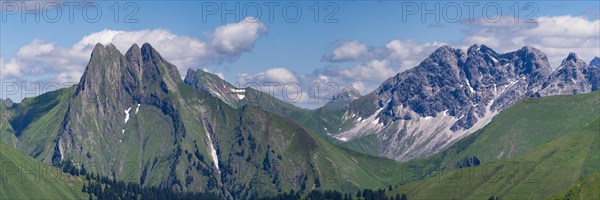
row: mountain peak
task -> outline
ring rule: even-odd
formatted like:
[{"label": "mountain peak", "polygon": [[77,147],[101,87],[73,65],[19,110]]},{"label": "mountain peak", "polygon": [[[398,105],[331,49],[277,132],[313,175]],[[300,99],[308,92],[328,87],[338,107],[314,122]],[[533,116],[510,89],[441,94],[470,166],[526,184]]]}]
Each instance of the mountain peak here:
[{"label": "mountain peak", "polygon": [[453,52],[455,49],[447,45],[443,45],[441,46],[435,50],[432,54],[447,52]]},{"label": "mountain peak", "polygon": [[494,50],[487,46],[483,44],[479,45],[480,44],[475,44],[473,45],[467,49],[467,53],[472,54],[482,53],[485,54],[496,54],[496,52]]},{"label": "mountain peak", "polygon": [[188,68],[188,69],[186,73],[186,78],[184,80],[188,78],[189,76],[191,79],[191,76],[195,75],[197,72],[198,71],[191,68]]},{"label": "mountain peak", "polygon": [[114,44],[110,43],[109,44],[105,46],[105,49],[108,51],[116,51],[114,50],[118,51],[118,50]]},{"label": "mountain peak", "polygon": [[451,60],[456,59],[457,56],[463,51],[459,49],[455,49],[449,46],[445,45],[443,45],[435,50],[434,52],[429,55],[429,59],[434,62],[438,62],[442,61],[444,62],[450,59]]},{"label": "mountain peak", "polygon": [[139,46],[135,43],[128,49],[127,53],[126,51],[126,57],[127,55],[136,54],[141,54],[141,50]]},{"label": "mountain peak", "polygon": [[332,101],[341,100],[346,100],[350,101],[356,99],[357,99],[361,96],[359,91],[353,87],[349,86],[351,87],[346,87],[342,89],[337,93],[333,95],[331,99]]},{"label": "mountain peak", "polygon": [[595,58],[591,60],[589,64],[590,67],[593,67],[600,68],[600,57],[593,57]]},{"label": "mountain peak", "polygon": [[93,51],[102,50],[106,49],[105,48],[103,44],[99,43],[97,43],[94,47]]},{"label": "mountain peak", "polygon": [[144,43],[141,48],[140,50],[144,60],[149,60],[156,63],[163,62],[167,62],[156,49],[152,47],[149,43]]},{"label": "mountain peak", "polygon": [[566,60],[570,60],[576,62],[578,61],[576,60],[580,60],[579,59],[576,53],[572,52],[570,52],[567,57]]},{"label": "mountain peak", "polygon": [[561,66],[568,66],[581,68],[582,67],[587,67],[587,63],[585,63],[582,59],[578,57],[576,53],[570,52],[567,57],[561,62]]},{"label": "mountain peak", "polygon": [[104,54],[121,54],[119,50],[111,43],[110,43],[107,45],[106,46],[100,43],[97,43],[92,51],[92,58],[96,57],[94,56],[98,56],[102,57],[106,55]]},{"label": "mountain peak", "polygon": [[518,52],[523,53],[531,53],[536,55],[543,54],[545,55],[542,51],[534,47],[529,46],[525,46],[520,49],[516,51]]},{"label": "mountain peak", "polygon": [[560,94],[564,95],[569,94],[585,93],[597,90],[600,85],[600,69],[593,67],[589,67],[587,63],[580,58],[574,53],[570,53],[562,62],[559,68],[555,71],[551,75],[544,85],[543,91],[538,92],[544,96]]},{"label": "mountain peak", "polygon": [[474,44],[470,46],[467,50],[467,52],[476,52],[480,51],[482,46],[485,47],[487,46],[484,45],[480,46],[479,44]]},{"label": "mountain peak", "polygon": [[15,103],[9,98],[5,99],[1,99],[0,97],[0,105],[4,105],[8,107],[10,107]]},{"label": "mountain peak", "polygon": [[97,43],[94,47],[92,51],[91,58],[92,60],[94,57],[103,56],[105,53],[106,55],[106,50],[104,45],[100,43]]}]

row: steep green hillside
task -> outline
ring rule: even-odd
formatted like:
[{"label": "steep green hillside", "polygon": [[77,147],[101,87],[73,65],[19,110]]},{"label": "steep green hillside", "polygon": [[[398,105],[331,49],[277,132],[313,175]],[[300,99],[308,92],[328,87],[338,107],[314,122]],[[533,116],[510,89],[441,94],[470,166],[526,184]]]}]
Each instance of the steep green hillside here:
[{"label": "steep green hillside", "polygon": [[330,102],[322,107],[305,112],[303,116],[292,117],[305,127],[319,134],[333,143],[344,148],[369,155],[380,156],[378,151],[379,145],[376,135],[369,135],[361,138],[346,142],[335,139],[332,135],[336,134],[343,130],[350,128],[351,124],[345,122],[343,118],[348,102]]},{"label": "steep green hillside", "polygon": [[408,194],[411,198],[430,199],[446,199],[450,198],[465,199],[482,199],[495,196],[505,199],[542,199],[565,189],[591,175],[600,171],[600,154],[598,154],[600,146],[600,118],[596,118],[594,122],[579,130],[565,134],[529,152],[512,158],[489,162],[479,166],[472,167],[455,170],[445,170],[437,176],[431,177],[421,181],[417,181],[400,187],[391,194],[403,192]]},{"label": "steep green hillside", "polygon": [[44,149],[55,148],[51,144],[56,138],[56,134],[64,117],[69,100],[70,95],[74,92],[75,86],[71,87],[49,92],[36,97],[26,98],[21,102],[12,106],[10,111],[12,115],[10,119],[10,126],[14,129],[12,137],[18,138],[14,144],[21,152],[41,160],[51,160],[52,152],[44,152]]},{"label": "steep green hillside", "polygon": [[572,186],[568,189],[553,196],[548,198],[549,199],[561,200],[566,199],[600,199],[600,173],[596,173],[591,175],[583,181]]},{"label": "steep green hillside", "polygon": [[[333,99],[325,105],[319,108],[312,110],[302,109],[287,102],[251,87],[241,88],[245,91],[243,100],[231,90],[240,90],[231,84],[214,74],[199,70],[188,70],[184,82],[202,92],[219,99],[228,104],[236,108],[248,105],[258,107],[266,111],[272,112],[281,116],[290,118],[304,127],[318,133],[323,137],[336,144],[345,148],[371,155],[378,156],[378,145],[377,138],[373,136],[369,136],[348,142],[344,142],[334,139],[331,135],[345,129],[350,128],[351,123],[345,123],[342,119],[345,112],[354,95],[358,96],[359,94],[352,94],[346,87],[333,97],[339,97],[339,99]],[[261,87],[261,84],[249,84],[249,86],[257,87]]]},{"label": "steep green hillside", "polygon": [[88,197],[81,190],[84,181],[80,177],[76,177],[62,173],[59,169],[48,166],[44,163],[35,160],[9,147],[5,144],[0,142],[0,161],[2,164],[0,167],[0,199],[83,199]]},{"label": "steep green hillside", "polygon": [[[292,190],[304,192],[314,189],[334,189],[346,192],[354,192],[360,188],[380,188],[396,182],[396,174],[400,174],[400,163],[392,160],[359,154],[339,147],[322,138],[315,132],[302,126],[296,121],[286,117],[294,112],[302,112],[298,108],[252,89],[246,90],[247,96],[236,107],[218,97],[217,93],[208,93],[182,80],[175,66],[166,61],[147,43],[140,48],[134,44],[124,56],[112,45],[103,46],[99,44],[93,50],[92,57],[81,80],[77,86],[26,99],[21,103],[11,107],[9,121],[14,130],[18,149],[48,164],[59,166],[70,165],[113,179],[181,191],[217,192],[223,196],[236,198],[271,195]],[[254,102],[250,101],[254,97],[259,99]]]},{"label": "steep green hillside", "polygon": [[[280,99],[274,97],[269,94],[253,88],[254,87],[266,87],[258,84],[250,84],[246,85],[251,87],[237,88],[244,86],[238,85],[235,86],[214,74],[206,72],[202,70],[195,70],[190,69],[187,72],[184,82],[202,92],[219,99],[233,107],[238,108],[247,105],[255,106],[267,111],[283,116],[295,118],[302,116],[310,110],[300,108]],[[232,92],[235,90],[242,90],[245,92],[238,93]]]},{"label": "steep green hillside", "polygon": [[217,98],[209,98],[203,97],[204,93],[189,90],[186,85],[181,85],[181,90],[188,95],[185,99],[191,99],[186,104],[193,107],[197,106],[194,99],[206,99],[202,104],[209,108],[215,108],[212,115],[202,121],[208,126],[207,132],[214,136],[221,174],[220,180],[226,189],[234,195],[249,196],[245,193],[247,188],[255,188],[255,192],[262,194],[273,194],[286,191],[291,189],[305,191],[313,189],[334,189],[347,192],[353,192],[361,188],[381,188],[393,183],[401,172],[400,163],[392,160],[360,154],[339,147],[331,143],[314,132],[300,126],[293,120],[252,105],[245,105],[238,108],[232,108]]},{"label": "steep green hillside", "polygon": [[[0,140],[6,144],[7,144],[14,147],[16,146],[16,141],[15,132],[12,127],[9,121],[9,120],[12,116],[12,112],[8,106],[2,103],[0,103]],[[1,98],[0,101],[2,101]]]},{"label": "steep green hillside", "polygon": [[536,99],[524,99],[496,116],[493,121],[480,130],[461,140],[448,149],[425,159],[415,159],[422,162],[433,163],[444,166],[448,165],[453,166],[459,161],[474,156],[482,163],[491,162],[496,160],[514,157],[534,150],[540,146],[571,132],[586,126],[595,120],[600,114],[600,92],[595,92],[575,95],[553,96]]}]

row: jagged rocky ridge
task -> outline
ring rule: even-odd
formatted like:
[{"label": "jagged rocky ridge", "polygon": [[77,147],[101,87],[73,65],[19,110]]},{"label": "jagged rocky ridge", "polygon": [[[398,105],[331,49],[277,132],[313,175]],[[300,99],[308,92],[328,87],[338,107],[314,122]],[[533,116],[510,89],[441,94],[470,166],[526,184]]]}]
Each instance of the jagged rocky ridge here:
[{"label": "jagged rocky ridge", "polygon": [[544,88],[539,92],[541,96],[544,96],[560,94],[570,94],[585,93],[597,90],[600,86],[600,69],[598,63],[600,61],[597,57],[588,65],[574,53],[570,53],[566,59],[562,61],[560,67],[544,82]]},{"label": "jagged rocky ridge", "polygon": [[380,155],[402,161],[431,155],[444,149],[490,122],[495,115],[523,98],[563,94],[585,93],[598,89],[599,80],[599,68],[589,66],[572,52],[554,72],[551,67],[545,54],[539,50],[531,47],[525,47],[513,52],[501,54],[484,45],[473,45],[466,51],[445,46],[439,48],[417,66],[388,79],[374,91],[352,102],[343,117],[344,123],[352,123],[350,127],[339,132],[335,137],[340,140],[347,141],[371,134],[377,134]]},{"label": "jagged rocky ridge", "polygon": [[[144,186],[156,186],[181,191],[215,191],[228,198],[257,197],[293,190],[304,191],[320,187],[350,192],[372,186],[383,187],[395,181],[388,173],[397,169],[399,163],[392,160],[359,154],[345,150],[326,141],[288,117],[304,110],[250,88],[244,88],[245,92],[233,91],[237,101],[222,100],[216,87],[226,88],[222,92],[227,92],[234,87],[223,81],[206,88],[204,83],[221,80],[199,71],[189,71],[184,82],[175,66],[167,61],[149,44],[144,44],[141,48],[134,44],[124,56],[111,44],[105,46],[98,43],[94,48],[90,60],[80,81],[77,85],[23,100],[0,114],[6,114],[8,131],[0,130],[3,137],[12,140],[7,143],[26,154],[50,164],[65,166],[85,167],[88,172],[115,179],[139,183]],[[241,92],[246,98],[238,98]],[[379,163],[374,168],[370,163]]]}]

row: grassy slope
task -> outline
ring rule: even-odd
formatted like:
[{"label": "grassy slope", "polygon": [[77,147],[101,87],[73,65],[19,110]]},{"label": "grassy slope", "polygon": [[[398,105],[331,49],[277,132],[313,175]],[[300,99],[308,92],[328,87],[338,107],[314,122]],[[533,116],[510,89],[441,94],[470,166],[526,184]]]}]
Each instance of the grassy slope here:
[{"label": "grassy slope", "polygon": [[[183,93],[189,106],[194,107],[194,99],[204,99],[201,104],[213,109],[213,113],[220,113],[213,116],[212,125],[217,135],[212,140],[217,140],[220,153],[220,162],[223,166],[223,171],[230,168],[235,171],[234,175],[227,175],[223,181],[237,180],[232,184],[245,185],[251,181],[254,187],[259,186],[262,193],[269,193],[293,189],[298,190],[298,178],[303,174],[308,176],[306,183],[308,189],[313,188],[315,178],[319,177],[321,184],[321,189],[334,189],[352,192],[359,188],[380,188],[395,182],[395,175],[400,173],[400,163],[389,159],[364,155],[339,147],[310,130],[300,126],[291,119],[286,117],[282,117],[279,113],[264,111],[262,105],[247,105],[236,109],[232,108],[215,98],[206,98],[201,92],[191,91],[187,86],[181,85],[180,89]],[[262,167],[267,149],[270,149],[270,155],[279,173],[265,173]],[[254,151],[249,148],[249,138],[251,134],[255,139],[257,149]],[[271,183],[275,176],[279,176],[279,184]],[[243,137],[241,144],[237,143],[239,136]],[[236,155],[245,152],[243,157]],[[249,157],[253,158],[248,161],[243,161]],[[280,154],[281,158],[277,158]]]},{"label": "grassy slope", "polygon": [[564,191],[554,195],[546,199],[554,199],[558,200],[563,199],[600,199],[600,173],[596,173],[591,175],[583,181],[572,186],[568,189]]},{"label": "grassy slope", "polygon": [[40,154],[45,150],[55,148],[51,144],[56,137],[61,123],[64,117],[70,96],[75,87],[59,89],[55,91],[49,92],[34,98],[27,98],[12,107],[13,117],[9,120],[20,143],[16,145],[21,152],[42,160],[51,158],[52,154]]},{"label": "grassy slope", "polygon": [[598,151],[600,147],[600,117],[594,122],[579,130],[571,132],[543,145],[528,153],[508,159],[491,162],[475,167],[453,170],[447,170],[441,175],[414,182],[403,186],[395,190],[391,194],[403,192],[408,194],[410,198],[441,199],[455,198],[464,199],[482,199],[494,195],[506,199],[540,199],[551,195],[558,191],[564,190],[573,184],[580,181],[593,173],[600,171]]},{"label": "grassy slope", "polygon": [[79,177],[75,177],[62,173],[59,169],[48,166],[44,163],[35,160],[9,147],[5,143],[0,143],[0,159],[2,163],[0,177],[0,199],[83,199],[87,197],[81,190],[84,181]]},{"label": "grassy slope", "polygon": [[477,156],[482,163],[513,157],[529,152],[546,143],[587,125],[600,116],[600,92],[596,91],[592,93],[563,96],[553,96],[536,99],[526,99],[517,103],[496,116],[494,120],[483,128],[458,142],[446,150],[427,158],[414,160],[413,162],[421,162],[444,166],[448,164],[452,165],[463,158]]},{"label": "grassy slope", "polygon": [[308,111],[300,116],[292,116],[298,123],[303,125],[306,128],[310,129],[331,142],[337,145],[347,149],[366,154],[375,156],[379,156],[379,145],[377,136],[373,134],[347,142],[343,142],[336,139],[331,136],[352,127],[354,125],[347,121],[343,121],[342,118],[346,110],[346,102],[337,102],[337,103],[343,105],[336,105],[336,102],[333,103],[329,103],[324,106],[317,109]]},{"label": "grassy slope", "polygon": [[246,105],[258,107],[262,109],[279,115],[285,117],[289,117],[302,126],[313,131],[326,138],[330,141],[345,148],[371,155],[378,156],[378,150],[379,146],[376,136],[372,135],[354,140],[349,142],[342,142],[335,139],[328,134],[337,133],[348,128],[354,124],[342,122],[342,117],[349,102],[345,101],[330,102],[323,106],[314,110],[303,109],[293,105],[289,102],[276,98],[265,92],[249,87],[246,88],[246,98],[238,102],[230,100],[238,97],[231,97],[228,90],[222,91],[220,87],[227,88],[233,88],[234,86],[214,74],[199,70],[195,74],[187,76],[196,76],[198,83],[186,83],[195,87],[206,88],[211,91],[220,91],[223,95],[219,97],[227,102],[233,102],[234,107],[241,107]]},{"label": "grassy slope", "polygon": [[8,145],[14,147],[16,146],[16,140],[15,133],[9,121],[12,115],[12,110],[11,112],[10,108],[3,104],[0,104],[0,142],[3,142]]}]

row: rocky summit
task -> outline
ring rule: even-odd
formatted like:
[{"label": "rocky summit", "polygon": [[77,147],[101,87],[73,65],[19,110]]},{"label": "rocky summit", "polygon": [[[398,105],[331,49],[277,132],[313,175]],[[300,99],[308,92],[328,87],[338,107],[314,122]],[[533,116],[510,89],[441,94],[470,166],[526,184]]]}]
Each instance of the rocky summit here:
[{"label": "rocky summit", "polygon": [[[236,88],[214,75],[201,71],[189,70],[184,82],[176,67],[161,56],[150,44],[134,45],[123,55],[114,45],[96,44],[84,73],[77,85],[30,98],[11,106],[0,104],[0,134],[2,141],[28,155],[46,163],[65,169],[82,171],[108,179],[136,183],[143,187],[155,187],[175,191],[190,191],[215,193],[227,199],[272,196],[284,191],[307,191],[312,188],[336,189],[351,192],[372,186],[383,187],[393,183],[395,179],[386,173],[399,169],[399,163],[389,159],[359,154],[339,147],[310,131],[288,116],[303,116],[307,111],[250,88]],[[378,163],[374,168],[370,163]]]},{"label": "rocky summit", "polygon": [[553,71],[545,54],[539,50],[531,47],[524,47],[516,51],[500,54],[485,45],[473,45],[465,51],[445,46],[439,48],[417,66],[388,79],[374,91],[352,102],[343,116],[345,123],[353,124],[334,135],[338,140],[348,141],[375,134],[379,145],[378,150],[380,155],[402,161],[434,154],[446,148],[489,123],[495,115],[523,98],[565,94],[585,93],[598,89],[598,68],[591,67],[572,53],[565,59],[557,70]]},{"label": "rocky summit", "polygon": [[543,96],[554,95],[559,94],[564,95],[571,94],[586,93],[597,90],[600,86],[600,68],[596,67],[595,68],[596,62],[600,62],[597,57],[588,65],[574,53],[570,53],[566,59],[564,59],[559,67],[548,79],[544,84],[544,88],[539,93]]}]

